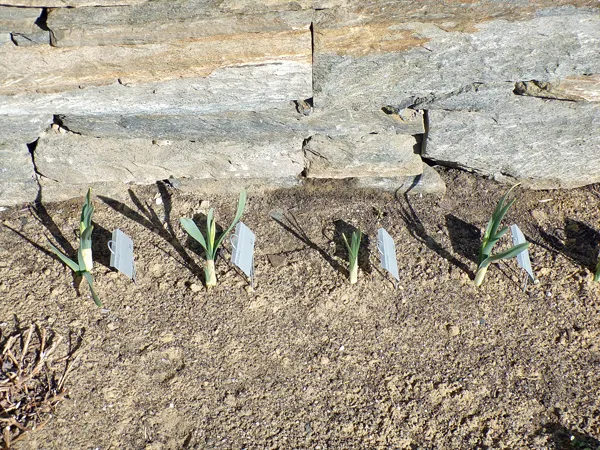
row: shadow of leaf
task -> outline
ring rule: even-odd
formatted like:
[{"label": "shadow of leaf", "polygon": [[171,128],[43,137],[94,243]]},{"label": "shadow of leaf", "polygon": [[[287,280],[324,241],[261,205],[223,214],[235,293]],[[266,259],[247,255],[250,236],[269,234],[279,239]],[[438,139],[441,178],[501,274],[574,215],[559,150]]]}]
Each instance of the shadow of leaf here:
[{"label": "shadow of leaf", "polygon": [[189,255],[177,239],[170,220],[171,204],[171,198],[166,188],[160,182],[156,182],[165,207],[165,223],[163,223],[154,209],[148,204],[144,205],[131,189],[128,192],[131,199],[138,211],[116,200],[102,196],[98,196],[105,204],[129,219],[143,226],[149,230],[155,233],[173,247],[181,259],[180,263],[195,275],[200,276],[202,270]]},{"label": "shadow of leaf", "polygon": [[547,423],[538,432],[539,435],[549,435],[549,441],[553,445],[549,448],[553,448],[563,450],[596,450],[600,448],[600,441],[594,437],[575,431],[569,429],[557,423]]},{"label": "shadow of leaf", "polygon": [[477,227],[460,219],[452,214],[446,214],[446,225],[449,235],[453,251],[456,253],[461,255],[476,264],[477,264],[478,255],[481,238],[481,232]]},{"label": "shadow of leaf", "polygon": [[400,199],[398,190],[395,194],[395,199],[399,206],[399,213],[406,225],[410,234],[425,245],[430,249],[453,265],[469,275],[472,280],[475,276],[468,266],[459,260],[449,252],[440,244],[430,236],[415,210],[411,204],[407,193],[404,194],[404,200]]},{"label": "shadow of leaf", "polygon": [[271,218],[285,230],[310,248],[318,252],[325,261],[327,262],[337,271],[344,274],[348,274],[348,271],[323,249],[311,240],[297,221],[295,217],[291,212],[280,214],[271,213]]},{"label": "shadow of leaf", "polygon": [[557,252],[562,254],[575,263],[594,272],[598,259],[598,253],[600,249],[600,233],[583,222],[567,218],[564,227],[563,231],[557,230],[554,234],[538,228],[539,233],[544,242],[552,249]]}]

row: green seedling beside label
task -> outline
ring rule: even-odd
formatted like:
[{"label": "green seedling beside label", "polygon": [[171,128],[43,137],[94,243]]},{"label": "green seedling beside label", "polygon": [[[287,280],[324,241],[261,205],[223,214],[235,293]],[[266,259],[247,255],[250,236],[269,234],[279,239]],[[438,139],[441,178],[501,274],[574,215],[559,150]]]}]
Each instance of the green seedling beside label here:
[{"label": "green seedling beside label", "polygon": [[234,219],[230,226],[217,239],[216,234],[216,222],[214,218],[214,211],[212,207],[207,214],[207,233],[206,240],[192,218],[181,218],[180,222],[185,231],[201,245],[205,251],[206,262],[205,275],[206,285],[208,288],[216,286],[217,282],[215,270],[215,260],[216,254],[225,237],[234,227],[240,219],[245,208],[246,200],[246,192],[242,191],[238,200],[237,211]]},{"label": "green seedling beside label", "polygon": [[475,286],[480,286],[491,263],[504,259],[509,259],[514,257],[529,247],[530,243],[527,242],[514,246],[506,251],[498,254],[492,255],[491,253],[494,246],[503,235],[508,231],[508,226],[499,230],[500,224],[509,209],[517,199],[513,199],[505,205],[506,198],[513,189],[519,185],[519,183],[511,187],[499,201],[493,214],[487,226],[483,237],[481,246],[478,257],[478,269],[475,278]]},{"label": "green seedling beside label", "polygon": [[594,277],[594,281],[596,282],[600,281],[600,259],[597,264],[595,273]]},{"label": "green seedling beside label", "polygon": [[351,238],[351,242],[349,244],[347,237],[343,232],[342,235],[343,239],[348,251],[349,274],[350,280],[350,284],[354,284],[357,282],[358,268],[358,256],[362,237],[362,233],[359,229],[358,231],[353,231]]},{"label": "green seedling beside label", "polygon": [[91,237],[93,229],[91,222],[91,218],[94,211],[94,207],[91,201],[91,187],[87,193],[85,202],[82,209],[80,220],[79,237],[80,243],[77,255],[77,263],[68,257],[54,246],[52,243],[49,244],[52,250],[62,262],[74,271],[76,276],[82,277],[89,285],[93,300],[98,307],[102,307],[102,303],[93,288],[93,279],[91,272],[93,267],[92,246],[92,241]]}]

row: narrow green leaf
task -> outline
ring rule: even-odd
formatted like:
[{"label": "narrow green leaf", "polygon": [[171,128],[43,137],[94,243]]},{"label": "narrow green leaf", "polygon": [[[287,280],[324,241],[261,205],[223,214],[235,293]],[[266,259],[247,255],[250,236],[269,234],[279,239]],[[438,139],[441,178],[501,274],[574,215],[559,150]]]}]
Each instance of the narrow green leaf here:
[{"label": "narrow green leaf", "polygon": [[235,226],[240,219],[244,211],[246,203],[246,192],[245,190],[240,193],[238,202],[236,214],[232,222],[225,232],[221,234],[215,244],[214,248],[215,252],[220,246],[222,242],[225,237]]},{"label": "narrow green leaf", "polygon": [[202,246],[206,252],[207,246],[204,237],[193,220],[189,218],[181,218],[180,223],[186,232]]},{"label": "narrow green leaf", "polygon": [[506,259],[510,259],[516,256],[530,246],[529,241],[524,243],[520,244],[511,248],[504,252],[494,255],[490,256],[483,261],[479,266],[480,268],[487,266],[491,263],[499,260]]},{"label": "narrow green leaf", "polygon": [[207,259],[214,260],[215,254],[215,245],[216,225],[216,221],[214,217],[214,209],[210,207],[207,217]]},{"label": "narrow green leaf", "polygon": [[102,303],[93,288],[93,278],[90,272],[88,271],[84,271],[81,273],[86,280],[90,288],[91,293],[94,301],[97,306],[101,308],[103,306]]},{"label": "narrow green leaf", "polygon": [[84,230],[91,225],[91,218],[94,211],[94,207],[91,201],[91,188],[89,188],[87,193],[85,202],[82,208],[82,211],[80,219],[80,234],[83,234]]},{"label": "narrow green leaf", "polygon": [[60,260],[73,270],[74,272],[78,272],[79,270],[79,265],[65,255],[59,250],[51,243],[49,241],[49,244],[52,250],[57,256]]},{"label": "narrow green leaf", "polygon": [[352,237],[352,245],[351,243],[352,251],[352,255],[355,260],[357,261],[360,248],[360,244],[362,239],[362,233],[359,229],[357,232],[353,232]]},{"label": "narrow green leaf", "polygon": [[362,233],[359,229],[358,231],[353,231],[350,242],[349,244],[348,240],[346,236],[343,232],[342,237],[348,251],[348,260],[350,267],[354,266],[357,261],[360,248],[360,244],[362,237]]},{"label": "narrow green leaf", "polygon": [[482,247],[482,253],[486,256],[483,259],[487,258],[491,253],[492,249],[501,237],[508,231],[508,227],[505,227],[499,232]]},{"label": "narrow green leaf", "polygon": [[507,205],[503,206],[494,218],[494,225],[491,230],[492,236],[496,235],[498,231],[497,231],[501,223],[509,208],[515,203],[516,199],[512,199]]}]

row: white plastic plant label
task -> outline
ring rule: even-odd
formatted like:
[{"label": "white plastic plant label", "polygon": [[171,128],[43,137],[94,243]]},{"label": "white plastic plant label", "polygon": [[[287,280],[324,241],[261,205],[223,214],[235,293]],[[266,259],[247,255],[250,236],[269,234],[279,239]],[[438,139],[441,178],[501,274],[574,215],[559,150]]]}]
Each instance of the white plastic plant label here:
[{"label": "white plastic plant label", "polygon": [[110,266],[113,267],[131,279],[135,280],[135,271],[133,249],[133,241],[124,233],[118,229],[114,229],[112,236],[112,240],[107,244],[111,253],[110,262]]},{"label": "white plastic plant label", "polygon": [[[519,267],[526,271],[532,281],[535,282],[536,280],[535,276],[534,276],[529,256],[528,248],[519,253],[516,257]],[[510,227],[512,237],[513,245],[518,245],[527,242],[523,234],[517,225],[513,223]]]},{"label": "white plastic plant label", "polygon": [[253,260],[254,256],[255,234],[243,223],[239,221],[236,227],[235,232],[231,239],[233,249],[232,256],[232,261],[236,266],[240,268],[245,275],[252,279],[253,277]]},{"label": "white plastic plant label", "polygon": [[377,246],[380,256],[382,268],[386,270],[399,282],[399,276],[396,255],[396,251],[395,244],[392,238],[386,230],[382,228],[378,229]]}]

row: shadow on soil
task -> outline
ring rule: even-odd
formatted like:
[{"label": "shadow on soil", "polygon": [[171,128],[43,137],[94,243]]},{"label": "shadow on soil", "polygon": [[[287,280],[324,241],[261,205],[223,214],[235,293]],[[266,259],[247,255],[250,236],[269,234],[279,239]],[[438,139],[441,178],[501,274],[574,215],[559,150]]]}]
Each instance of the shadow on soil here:
[{"label": "shadow on soil", "polygon": [[461,255],[476,264],[478,259],[479,245],[481,241],[481,232],[477,227],[460,219],[452,214],[447,214],[445,218],[446,220],[446,225],[451,243],[454,252]]},{"label": "shadow on soil", "polygon": [[157,234],[176,250],[181,259],[180,263],[196,276],[200,278],[202,271],[179,242],[177,238],[171,222],[171,214],[172,206],[171,195],[167,185],[160,181],[156,183],[162,202],[164,213],[164,222],[150,205],[142,203],[132,190],[127,190],[132,201],[138,210],[137,211],[116,200],[102,196],[97,196],[107,205],[131,220],[135,221],[149,230]]},{"label": "shadow on soil", "polygon": [[598,255],[600,248],[600,233],[586,224],[582,222],[567,218],[563,230],[557,229],[554,234],[547,232],[541,228],[538,228],[539,233],[544,242],[548,245],[549,249],[562,254],[580,266],[594,272],[598,259]]},{"label": "shadow on soil", "polygon": [[541,435],[549,435],[549,443],[551,444],[551,448],[559,450],[595,450],[600,449],[600,441],[595,438],[566,428],[556,423],[550,423],[543,426],[539,433]]},{"label": "shadow on soil", "polygon": [[328,263],[337,271],[344,274],[348,275],[348,270],[340,264],[325,250],[320,247],[309,238],[292,213],[288,211],[287,213],[283,213],[275,212],[271,213],[271,218],[277,223],[286,231],[295,237],[308,247],[318,252],[324,260]]},{"label": "shadow on soil", "polygon": [[[449,252],[431,236],[430,236],[421,220],[411,204],[408,196],[408,192],[403,195],[404,201],[400,197],[398,190],[395,194],[395,198],[400,206],[400,214],[405,223],[410,234],[416,239],[420,241],[437,254],[467,274],[473,280],[475,275],[468,266],[459,260]],[[452,242],[455,247],[454,240],[451,235]],[[471,249],[463,250],[469,252]]]}]

